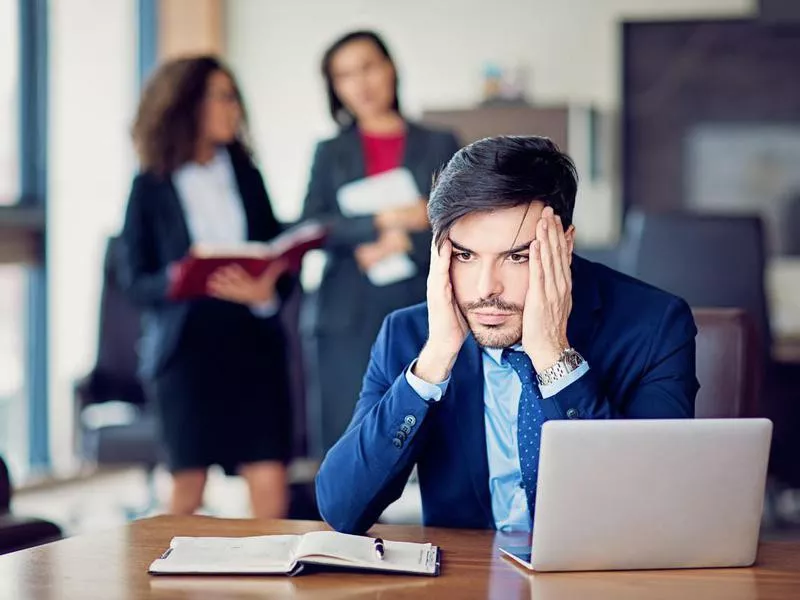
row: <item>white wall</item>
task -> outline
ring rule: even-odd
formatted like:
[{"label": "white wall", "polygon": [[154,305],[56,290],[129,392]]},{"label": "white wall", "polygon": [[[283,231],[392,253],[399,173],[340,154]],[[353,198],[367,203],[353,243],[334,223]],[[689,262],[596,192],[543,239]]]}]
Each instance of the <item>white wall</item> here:
[{"label": "white wall", "polygon": [[74,380],[89,371],[95,359],[102,266],[105,238],[119,229],[135,163],[128,133],[136,101],[136,1],[54,0],[50,2],[50,98],[48,242],[50,301],[50,376],[49,381],[52,454],[56,469],[69,466],[72,417],[72,385]]},{"label": "white wall", "polygon": [[[619,68],[618,23],[624,18],[650,18],[747,15],[755,9],[755,0],[411,0],[400,2],[394,0],[227,0],[227,56],[242,83],[251,114],[254,137],[279,216],[287,219],[299,216],[314,140],[334,130],[326,114],[324,93],[317,66],[323,50],[336,36],[356,27],[375,28],[384,34],[400,67],[402,102],[412,118],[427,108],[471,106],[480,100],[482,67],[489,61],[529,66],[528,92],[533,101],[591,103],[612,111],[618,106]],[[610,188],[596,189],[577,207],[576,224],[590,240],[600,242],[613,236],[615,208]]]}]

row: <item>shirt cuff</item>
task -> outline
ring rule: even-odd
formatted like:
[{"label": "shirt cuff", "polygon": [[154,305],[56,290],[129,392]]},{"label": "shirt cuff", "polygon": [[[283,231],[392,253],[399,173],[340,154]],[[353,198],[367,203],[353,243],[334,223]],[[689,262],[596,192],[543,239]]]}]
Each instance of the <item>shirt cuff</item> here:
[{"label": "shirt cuff", "polygon": [[539,387],[542,398],[545,399],[554,396],[579,379],[589,371],[589,366],[587,362],[583,362],[578,368],[549,385],[540,385]]},{"label": "shirt cuff", "polygon": [[415,375],[412,371],[417,362],[416,358],[406,371],[406,380],[415,392],[424,400],[428,402],[439,402],[445,393],[450,380],[449,376],[445,381],[438,384],[433,384],[423,380]]},{"label": "shirt cuff", "polygon": [[251,312],[256,316],[262,318],[269,318],[274,316],[279,312],[280,306],[280,302],[277,298],[257,305],[254,305],[250,307]]}]

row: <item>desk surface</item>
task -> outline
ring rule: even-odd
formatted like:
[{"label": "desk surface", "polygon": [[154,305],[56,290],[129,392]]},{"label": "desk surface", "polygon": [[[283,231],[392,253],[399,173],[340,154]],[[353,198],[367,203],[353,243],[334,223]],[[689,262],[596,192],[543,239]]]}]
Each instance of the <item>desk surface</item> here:
[{"label": "desk surface", "polygon": [[530,574],[498,556],[497,542],[508,541],[507,536],[486,531],[436,529],[411,526],[377,526],[370,532],[391,540],[428,541],[443,547],[442,574],[437,578],[345,573],[319,573],[291,578],[281,576],[253,577],[148,576],[148,564],[166,548],[173,535],[228,536],[308,532],[326,527],[318,522],[221,520],[204,517],[162,517],[138,521],[116,530],[73,538],[29,550],[0,557],[0,598],[21,599],[136,600],[142,598],[177,599],[290,597],[329,600],[379,598],[404,598],[445,600],[451,598],[532,599],[607,599],[622,600],[648,598],[689,600],[693,598],[728,600],[763,599],[795,599],[800,597],[800,543],[774,542],[761,545],[757,567],[746,569],[729,569],[606,573]]}]

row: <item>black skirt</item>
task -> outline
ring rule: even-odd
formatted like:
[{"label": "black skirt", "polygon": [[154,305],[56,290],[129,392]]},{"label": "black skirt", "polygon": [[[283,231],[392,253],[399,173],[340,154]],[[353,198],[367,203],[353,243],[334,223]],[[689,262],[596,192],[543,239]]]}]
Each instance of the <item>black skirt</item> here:
[{"label": "black skirt", "polygon": [[161,438],[169,469],[173,472],[219,465],[229,474],[235,474],[242,464],[264,461],[289,462],[292,443],[291,406],[284,333],[278,317],[262,318],[253,315],[248,307],[211,299],[206,299],[192,303],[177,351],[153,382],[153,393],[160,423]]}]

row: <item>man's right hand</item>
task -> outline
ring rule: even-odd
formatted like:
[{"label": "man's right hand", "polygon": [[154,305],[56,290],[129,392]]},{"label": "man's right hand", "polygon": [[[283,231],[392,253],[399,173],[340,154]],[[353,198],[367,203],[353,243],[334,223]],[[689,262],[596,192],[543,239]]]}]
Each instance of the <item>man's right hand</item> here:
[{"label": "man's right hand", "polygon": [[433,242],[431,249],[430,271],[427,282],[427,298],[429,329],[429,337],[413,369],[414,374],[421,379],[430,383],[441,383],[449,377],[452,367],[469,331],[468,325],[457,304],[450,277],[452,247],[449,240],[445,240],[439,250]]}]

